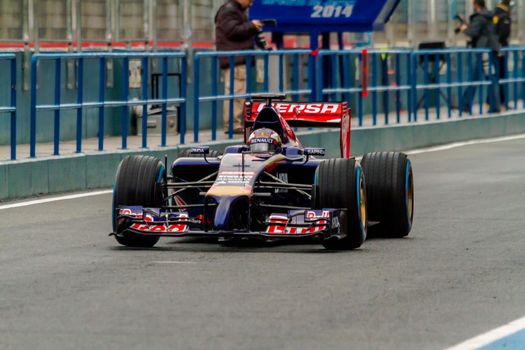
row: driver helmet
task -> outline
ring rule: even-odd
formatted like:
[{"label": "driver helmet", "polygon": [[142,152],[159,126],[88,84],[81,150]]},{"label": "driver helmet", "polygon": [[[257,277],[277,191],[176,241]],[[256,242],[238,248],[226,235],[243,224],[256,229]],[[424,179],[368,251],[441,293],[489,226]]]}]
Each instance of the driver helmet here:
[{"label": "driver helmet", "polygon": [[256,130],[252,132],[248,139],[247,144],[250,148],[251,153],[260,154],[272,154],[277,153],[281,151],[282,143],[281,138],[275,130],[265,128],[261,128]]}]

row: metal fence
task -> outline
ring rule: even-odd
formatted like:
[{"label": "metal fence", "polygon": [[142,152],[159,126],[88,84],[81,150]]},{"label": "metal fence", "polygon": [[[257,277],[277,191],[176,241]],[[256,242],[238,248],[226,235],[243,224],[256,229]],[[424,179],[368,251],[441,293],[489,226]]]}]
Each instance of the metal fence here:
[{"label": "metal fence", "polygon": [[[38,117],[37,111],[54,111],[54,155],[59,155],[60,137],[60,114],[62,110],[71,109],[76,110],[76,153],[82,152],[82,127],[83,111],[88,108],[98,108],[99,127],[98,136],[98,150],[102,151],[104,147],[104,130],[105,108],[121,108],[121,126],[122,138],[121,145],[122,149],[127,149],[127,144],[130,106],[142,105],[142,147],[147,149],[148,105],[154,104],[161,105],[161,146],[166,146],[167,112],[167,106],[175,104],[181,105],[180,124],[180,142],[184,143],[184,138],[186,123],[185,111],[186,107],[186,87],[183,83],[178,97],[168,99],[168,59],[174,59],[180,62],[181,81],[186,81],[187,71],[186,55],[182,52],[167,52],[163,53],[89,53],[67,54],[36,54],[32,56],[31,73],[31,104],[30,127],[30,157],[34,158],[36,154],[36,134]],[[39,105],[37,101],[37,85],[38,63],[44,60],[53,60],[55,64],[54,95],[54,105]],[[106,77],[106,63],[107,59],[123,59],[123,69],[122,92],[121,100],[105,101]],[[77,60],[77,94],[76,103],[61,103],[61,69],[63,60]],[[84,60],[99,60],[99,97],[97,101],[84,101]],[[161,90],[161,98],[148,98],[148,92],[149,62],[153,57],[162,59]],[[135,100],[130,100],[129,87],[129,59],[142,59],[141,99]]]},{"label": "metal fence", "polygon": [[[454,113],[461,118],[465,113],[472,116],[475,111],[484,114],[485,104],[489,105],[488,112],[499,112],[502,106],[509,110],[511,101],[514,109],[518,109],[519,99],[523,99],[523,105],[525,109],[525,49],[521,47],[504,48],[500,55],[484,49],[406,50],[372,50],[320,51],[318,64],[324,68],[318,70],[318,86],[314,89],[313,98],[351,101],[358,118],[358,126],[364,126],[364,115],[370,115],[369,125],[374,126],[379,124],[378,113],[384,113],[384,125],[391,125],[390,113],[395,112],[395,123],[418,122],[422,110],[425,121],[442,119],[442,110],[446,110],[447,117],[451,119]],[[406,118],[402,119],[402,114],[406,114]]]},{"label": "metal fence", "polygon": [[501,51],[503,56],[500,58],[501,62],[500,66],[503,73],[499,83],[502,87],[503,91],[503,97],[502,102],[506,109],[509,109],[512,101],[512,108],[517,109],[519,108],[520,91],[521,92],[522,108],[525,108],[525,48],[511,47],[513,48],[505,48]]},{"label": "metal fence", "polygon": [[[194,55],[192,80],[187,79],[187,57],[185,52],[123,53],[36,54],[32,57],[29,124],[29,155],[36,158],[37,132],[46,122],[53,140],[53,155],[60,155],[61,131],[61,113],[66,110],[73,111],[62,116],[69,122],[69,113],[75,120],[70,137],[76,138],[76,152],[83,152],[83,122],[86,110],[93,110],[93,127],[98,129],[98,151],[105,150],[107,108],[118,108],[111,116],[120,118],[118,132],[122,149],[128,149],[131,106],[142,106],[142,134],[140,138],[142,148],[148,148],[148,106],[161,105],[160,145],[167,146],[167,105],[177,105],[180,109],[180,144],[185,142],[187,107],[193,114],[193,142],[199,142],[203,130],[211,128],[211,140],[217,140],[218,117],[223,112],[217,108],[225,102],[229,125],[228,137],[233,138],[233,101],[246,99],[258,92],[286,93],[295,101],[347,100],[353,108],[357,126],[370,126],[420,122],[460,117],[486,112],[486,103],[495,113],[500,104],[508,109],[525,108],[525,47],[504,48],[498,56],[486,50],[458,49],[436,50],[350,50],[324,51],[296,50],[274,51],[199,52]],[[0,59],[10,61],[10,105],[0,107],[0,113],[11,113],[10,131],[11,159],[17,159],[17,134],[26,135],[22,130],[17,130],[17,118],[16,59],[14,54],[1,54]],[[122,63],[122,72],[129,72],[130,60],[140,60],[142,82],[133,93],[141,96],[137,99],[131,99],[129,75],[124,73],[108,99],[106,82],[107,64],[118,60]],[[234,74],[230,74],[230,90],[225,92],[219,63],[222,57],[223,69],[232,69],[238,56],[244,56],[246,60],[246,91],[235,93]],[[76,85],[71,88],[76,101],[65,103],[61,84],[71,79],[63,79],[63,69],[75,65],[65,65],[66,61],[76,63]],[[169,64],[177,61],[180,77],[180,87],[174,97],[168,95]],[[153,73],[149,66],[154,60],[161,65],[156,74],[160,85],[158,94],[148,94],[148,83]],[[39,72],[46,67],[52,67],[54,75],[39,84]],[[84,93],[87,79],[96,87],[90,89],[91,94]],[[99,68],[90,70],[90,77],[86,78],[86,63]],[[187,99],[187,88],[191,83],[192,99]],[[48,103],[43,103],[42,88],[46,93]]]},{"label": "metal fence", "polygon": [[[441,119],[441,107],[444,100],[448,113],[448,118],[452,118],[452,108],[458,109],[460,118],[464,112],[472,113],[475,89],[478,93],[479,112],[483,114],[484,97],[484,87],[491,88],[497,83],[495,67],[488,61],[495,59],[494,55],[490,50],[478,49],[453,49],[451,50],[429,50],[413,51],[412,56],[412,64],[414,75],[412,79],[412,101],[417,101],[412,106],[413,121],[418,122],[418,111],[423,103],[425,122],[430,119],[429,109],[433,106],[435,113],[435,119]],[[457,95],[458,104],[454,105],[453,89],[457,89]],[[424,95],[418,99],[418,92]],[[452,73],[454,66],[456,75]],[[422,72],[420,76],[417,71]],[[491,100],[491,104],[496,102]]]},{"label": "metal fence", "polygon": [[[194,142],[199,142],[200,103],[211,103],[212,140],[216,140],[217,118],[217,105],[219,101],[229,101],[229,110],[228,114],[229,124],[228,131],[229,137],[233,138],[233,123],[234,99],[249,99],[253,93],[262,92],[286,93],[289,97],[296,98],[302,96],[310,96],[313,88],[312,72],[310,68],[305,74],[300,74],[301,68],[305,66],[311,68],[315,59],[310,50],[284,50],[268,51],[254,50],[252,51],[208,52],[200,52],[195,54],[193,63],[194,75],[194,98],[193,102],[194,124]],[[219,93],[220,88],[219,63],[220,57],[227,61],[229,71],[234,72],[235,59],[239,57],[243,57],[246,61],[246,86],[245,93],[235,95],[234,74],[230,74],[229,91],[224,91],[224,95]],[[211,67],[211,88],[210,95],[201,96],[201,86],[200,82],[202,76],[201,67],[206,59]],[[263,75],[262,84],[256,84],[257,79],[254,77],[255,63],[259,58],[262,62]],[[270,61],[273,57],[277,60],[275,69],[276,79],[270,76]],[[291,65],[291,69],[286,73],[286,60]],[[270,87],[271,78],[276,86]],[[290,89],[285,85],[285,81],[290,83]]]},{"label": "metal fence", "polygon": [[430,118],[430,108],[434,111],[435,119],[441,119],[441,107],[446,108],[449,120],[453,115],[453,110],[457,109],[460,119],[465,113],[472,116],[475,109],[481,116],[486,110],[485,105],[488,104],[488,113],[496,113],[502,110],[502,105],[506,110],[510,108],[509,101],[513,101],[514,109],[518,109],[518,100],[522,97],[522,107],[525,108],[525,48],[512,47],[502,49],[499,55],[489,50],[479,49],[459,49],[415,51],[412,54],[412,64],[414,75],[412,79],[412,90],[413,100],[419,98],[419,103],[412,105],[412,114],[414,121],[418,122],[418,112],[423,103],[424,118],[427,122]]},{"label": "metal fence", "polygon": [[9,105],[5,106],[0,105],[0,115],[6,113],[10,114],[10,159],[15,160],[17,156],[16,150],[17,144],[17,108],[16,106],[17,102],[16,79],[17,75],[16,64],[16,54],[0,54],[0,62],[5,61],[9,62],[10,79],[5,79],[5,81],[10,83],[9,89],[10,91],[10,101]]},{"label": "metal fence", "polygon": [[[379,110],[379,93],[382,98],[382,110],[384,114],[384,125],[390,124],[390,97],[392,93],[395,97],[395,104],[396,122],[401,123],[402,94],[406,95],[405,100],[408,106],[411,102],[411,96],[408,92],[411,87],[411,74],[402,74],[403,70],[407,73],[412,71],[410,56],[412,51],[406,50],[366,50],[359,50],[323,51],[319,52],[319,65],[323,67],[318,70],[320,86],[317,91],[315,99],[323,99],[355,101],[359,126],[363,126],[363,117],[365,112],[364,101],[367,97],[371,97],[371,106],[370,110],[373,125],[377,125]],[[394,72],[394,80],[392,83],[389,74],[390,70]]]}]

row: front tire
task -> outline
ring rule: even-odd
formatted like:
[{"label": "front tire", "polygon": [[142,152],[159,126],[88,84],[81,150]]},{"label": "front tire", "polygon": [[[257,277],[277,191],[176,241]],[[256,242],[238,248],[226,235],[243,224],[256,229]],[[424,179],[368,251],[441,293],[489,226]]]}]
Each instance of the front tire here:
[{"label": "front tire", "polygon": [[315,201],[317,209],[328,208],[336,208],[347,209],[340,217],[341,231],[347,234],[342,238],[334,237],[323,240],[323,246],[328,249],[335,250],[346,250],[355,249],[361,246],[366,239],[367,231],[367,215],[365,181],[364,175],[360,165],[353,159],[331,159],[321,162],[316,172],[316,185]]},{"label": "front tire", "polygon": [[412,228],[414,209],[414,183],[411,163],[406,154],[395,152],[373,152],[365,155],[361,162],[366,179],[366,190],[368,198],[369,220],[379,222],[377,228],[380,235],[384,237],[395,238],[401,238],[407,236]]},{"label": "front tire", "polygon": [[117,221],[117,216],[115,211],[118,206],[141,206],[145,207],[158,208],[164,205],[164,198],[162,182],[164,173],[166,170],[161,161],[156,158],[149,156],[128,156],[122,160],[118,168],[116,176],[113,194],[113,229],[116,234],[115,237],[120,244],[130,247],[153,247],[159,240],[159,236],[145,236],[124,231],[130,226],[129,220],[125,220]]}]

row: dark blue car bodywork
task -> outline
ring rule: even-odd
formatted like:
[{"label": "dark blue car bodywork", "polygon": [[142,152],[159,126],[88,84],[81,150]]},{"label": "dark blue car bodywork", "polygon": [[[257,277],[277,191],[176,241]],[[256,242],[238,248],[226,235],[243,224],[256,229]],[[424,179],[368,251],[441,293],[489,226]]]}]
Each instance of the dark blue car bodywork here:
[{"label": "dark blue car bodywork", "polygon": [[[120,206],[115,209],[117,227],[115,235],[130,233],[144,235],[177,237],[188,236],[286,238],[309,237],[330,238],[342,235],[339,219],[345,209],[337,208],[319,208],[316,202],[316,171],[321,161],[313,156],[323,154],[322,149],[305,149],[298,140],[286,120],[271,104],[261,109],[260,119],[247,116],[246,129],[253,130],[260,124],[277,125],[284,141],[282,150],[276,154],[252,154],[246,145],[228,146],[220,157],[207,157],[208,148],[195,148],[197,154],[176,159],[171,166],[171,174],[161,181],[166,200],[165,205],[159,208],[147,208],[139,206]],[[346,103],[336,107],[347,116]]]}]

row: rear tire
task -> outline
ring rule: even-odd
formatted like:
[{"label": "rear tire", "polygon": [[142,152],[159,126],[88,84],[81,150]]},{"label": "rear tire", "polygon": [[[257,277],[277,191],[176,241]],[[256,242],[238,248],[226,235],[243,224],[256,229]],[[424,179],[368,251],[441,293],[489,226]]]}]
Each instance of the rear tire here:
[{"label": "rear tire", "polygon": [[378,234],[384,237],[395,238],[401,238],[407,236],[411,229],[413,221],[414,203],[414,189],[413,174],[410,160],[405,154],[397,152],[373,152],[365,155],[361,162],[366,180],[366,190],[367,194],[369,221],[380,222],[376,229]]},{"label": "rear tire", "polygon": [[113,194],[113,229],[116,234],[115,238],[120,244],[130,247],[153,247],[159,240],[159,236],[145,236],[128,232],[124,232],[130,225],[129,220],[124,220],[117,222],[115,210],[118,206],[141,206],[145,207],[158,208],[164,205],[164,197],[162,184],[165,168],[161,161],[156,158],[148,156],[128,156],[122,160],[118,168],[116,176]]},{"label": "rear tire", "polygon": [[328,208],[336,208],[347,209],[340,217],[341,231],[347,234],[342,238],[329,238],[323,241],[323,246],[328,249],[335,250],[346,250],[355,249],[361,246],[366,239],[367,231],[367,222],[366,199],[364,176],[360,165],[353,159],[331,159],[321,162],[316,172],[316,181],[315,200],[317,209]]}]

